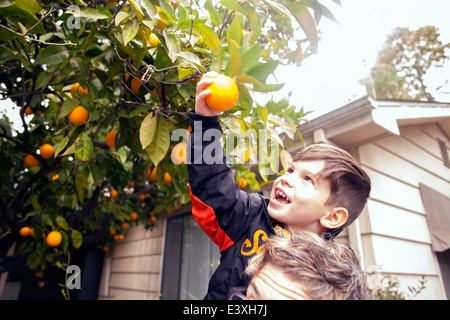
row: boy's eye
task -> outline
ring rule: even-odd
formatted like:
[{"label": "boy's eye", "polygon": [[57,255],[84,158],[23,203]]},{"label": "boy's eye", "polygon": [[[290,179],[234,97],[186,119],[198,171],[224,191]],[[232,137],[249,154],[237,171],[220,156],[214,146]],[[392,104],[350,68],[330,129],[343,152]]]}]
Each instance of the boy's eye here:
[{"label": "boy's eye", "polygon": [[291,168],[288,168],[286,172],[290,174],[294,172],[295,171]]},{"label": "boy's eye", "polygon": [[313,184],[314,184],[314,180],[310,177],[309,176],[305,176],[304,180]]}]

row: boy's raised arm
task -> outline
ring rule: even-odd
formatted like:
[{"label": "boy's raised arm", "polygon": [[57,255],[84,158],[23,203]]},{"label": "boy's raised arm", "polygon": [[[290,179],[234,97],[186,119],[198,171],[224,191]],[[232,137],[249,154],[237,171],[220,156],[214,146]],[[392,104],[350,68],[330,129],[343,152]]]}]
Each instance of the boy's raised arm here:
[{"label": "boy's raised arm", "polygon": [[197,95],[195,112],[189,112],[192,130],[191,130],[188,148],[188,160],[189,184],[193,206],[192,212],[196,221],[207,235],[219,246],[221,252],[233,245],[238,240],[248,221],[249,208],[255,200],[246,193],[241,191],[234,179],[232,171],[226,162],[226,156],[219,140],[222,135],[222,130],[217,117],[221,112],[209,108],[204,99],[211,93],[204,89],[213,81],[210,77],[211,73],[207,73],[197,85]]}]

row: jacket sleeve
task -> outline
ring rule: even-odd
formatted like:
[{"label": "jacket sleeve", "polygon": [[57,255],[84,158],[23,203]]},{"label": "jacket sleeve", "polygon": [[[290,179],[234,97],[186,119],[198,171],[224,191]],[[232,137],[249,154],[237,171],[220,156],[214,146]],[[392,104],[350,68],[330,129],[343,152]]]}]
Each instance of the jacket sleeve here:
[{"label": "jacket sleeve", "polygon": [[222,130],[217,117],[206,117],[197,115],[190,111],[191,130],[188,148],[188,169],[190,194],[193,207],[192,212],[195,219],[203,230],[219,247],[221,252],[227,249],[240,239],[253,215],[260,211],[256,207],[260,206],[262,201],[259,196],[248,194],[240,189],[234,179],[232,171],[226,162],[226,156],[220,141]]}]

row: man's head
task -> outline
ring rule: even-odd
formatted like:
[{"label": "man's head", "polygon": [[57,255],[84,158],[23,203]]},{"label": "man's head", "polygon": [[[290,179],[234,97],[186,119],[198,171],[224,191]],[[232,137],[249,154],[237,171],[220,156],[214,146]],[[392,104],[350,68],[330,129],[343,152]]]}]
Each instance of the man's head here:
[{"label": "man's head", "polygon": [[285,174],[277,179],[273,185],[268,210],[271,217],[280,222],[287,224],[293,229],[301,231],[311,231],[319,234],[348,225],[354,221],[361,213],[369,195],[371,187],[370,179],[351,155],[346,151],[334,146],[323,144],[316,144],[308,147],[299,152],[294,158],[294,162],[290,164]]},{"label": "man's head", "polygon": [[248,299],[272,300],[279,299],[312,300],[366,300],[371,299],[370,292],[368,288],[366,275],[361,269],[358,259],[350,248],[335,241],[328,241],[311,232],[299,232],[291,231],[291,235],[288,239],[275,236],[270,237],[266,242],[263,249],[250,260],[246,273],[251,279],[246,295]]}]

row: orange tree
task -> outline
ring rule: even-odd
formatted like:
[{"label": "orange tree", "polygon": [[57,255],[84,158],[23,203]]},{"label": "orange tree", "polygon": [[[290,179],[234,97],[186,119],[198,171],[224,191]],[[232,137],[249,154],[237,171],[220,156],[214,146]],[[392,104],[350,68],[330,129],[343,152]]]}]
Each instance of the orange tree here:
[{"label": "orange tree", "polygon": [[[44,270],[48,264],[65,264],[67,252],[81,247],[98,246],[106,249],[114,239],[120,240],[127,231],[123,226],[141,221],[148,227],[154,225],[157,212],[170,211],[189,201],[186,165],[172,162],[171,151],[182,139],[173,142],[170,134],[176,130],[189,128],[188,111],[194,108],[196,79],[209,70],[233,77],[239,87],[239,100],[236,106],[221,117],[230,139],[226,139],[229,156],[242,159],[232,166],[241,185],[259,189],[259,181],[268,182],[268,167],[277,172],[276,160],[288,156],[285,139],[293,139],[304,115],[304,111],[290,104],[287,97],[276,102],[270,95],[284,87],[270,77],[280,64],[300,64],[304,58],[315,52],[318,44],[317,24],[322,16],[334,20],[332,13],[317,0],[222,0],[190,1],[184,0],[76,1],[0,1],[0,93],[3,99],[13,100],[18,111],[23,129],[13,130],[11,116],[4,114],[0,121],[0,272],[6,271],[16,263],[19,255],[31,269]],[[49,248],[44,238],[52,231],[58,231],[62,237],[56,248]],[[243,134],[250,129],[257,134],[255,139],[271,140],[271,145],[242,143],[252,138]],[[246,164],[253,160],[262,179],[256,179],[256,174]],[[263,104],[254,100],[255,93],[265,97]],[[261,128],[269,133],[266,138],[258,136]],[[6,254],[15,242],[15,251]]]}]

